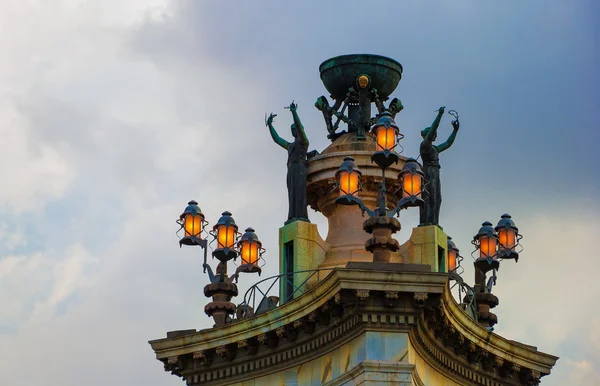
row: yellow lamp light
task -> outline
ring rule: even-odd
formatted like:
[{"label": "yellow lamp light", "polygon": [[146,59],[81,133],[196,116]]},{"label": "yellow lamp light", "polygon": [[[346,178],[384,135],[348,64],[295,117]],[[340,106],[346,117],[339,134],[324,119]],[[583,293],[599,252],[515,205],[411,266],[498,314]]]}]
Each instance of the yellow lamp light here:
[{"label": "yellow lamp light", "polygon": [[477,235],[474,236],[473,243],[479,251],[479,259],[497,259],[498,243],[498,236],[491,223],[487,221],[482,224],[482,226]]},{"label": "yellow lamp light", "polygon": [[217,249],[224,249],[226,248],[233,249],[238,235],[238,227],[235,222],[230,212],[225,211],[220,218],[213,228],[212,234],[217,242]]},{"label": "yellow lamp light", "polygon": [[480,258],[495,257],[497,250],[497,239],[493,237],[486,236],[482,236],[479,240],[480,246]]},{"label": "yellow lamp light", "polygon": [[391,151],[396,145],[396,140],[398,132],[398,128],[393,127],[378,126],[376,130],[376,134],[377,150],[380,151]]},{"label": "yellow lamp light", "polygon": [[180,239],[180,244],[191,245],[198,245],[198,243],[202,238],[201,234],[206,224],[204,215],[198,206],[198,202],[191,200],[188,205],[180,216],[178,222],[184,231],[184,237]]},{"label": "yellow lamp light", "polygon": [[514,258],[518,262],[519,252],[517,247],[522,236],[518,233],[518,229],[509,214],[503,214],[495,229],[498,234],[501,258],[506,259],[506,258],[510,259]]},{"label": "yellow lamp light", "polygon": [[450,236],[448,236],[447,241],[448,266],[448,272],[456,272],[460,265],[462,258],[459,253],[459,249],[458,249]]},{"label": "yellow lamp light", "polygon": [[336,173],[336,177],[338,181],[338,184],[340,192],[340,197],[349,196],[353,196],[357,197],[360,189],[360,178],[362,173],[357,167],[352,157],[346,157],[344,161]]},{"label": "yellow lamp light", "polygon": [[262,244],[258,238],[253,228],[247,228],[244,234],[241,238],[238,244],[240,251],[240,255],[243,265],[253,265],[257,266],[258,262],[265,250],[262,248]]},{"label": "yellow lamp light", "polygon": [[424,175],[419,165],[414,158],[408,158],[403,168],[398,177],[401,181],[402,189],[402,197],[414,197],[421,198],[423,185]]},{"label": "yellow lamp light", "polygon": [[217,230],[217,234],[218,248],[233,248],[235,241],[236,230],[233,226],[229,225],[220,225]]}]

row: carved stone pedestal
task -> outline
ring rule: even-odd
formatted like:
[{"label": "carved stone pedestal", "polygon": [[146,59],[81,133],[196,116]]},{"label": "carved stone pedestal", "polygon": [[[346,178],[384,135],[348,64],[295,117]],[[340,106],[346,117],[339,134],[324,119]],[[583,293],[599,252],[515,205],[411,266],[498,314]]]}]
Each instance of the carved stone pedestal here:
[{"label": "carved stone pedestal", "polygon": [[398,241],[391,236],[401,229],[400,222],[395,218],[384,216],[379,216],[377,217],[372,217],[364,221],[363,228],[367,233],[372,234],[372,238],[368,239],[365,244],[365,249],[368,251],[373,253],[373,262],[389,262],[392,256],[392,253],[398,251],[399,247],[400,247]]},{"label": "carved stone pedestal", "polygon": [[204,292],[205,296],[210,297],[212,296],[213,301],[209,303],[205,306],[205,313],[213,318],[217,326],[225,324],[230,315],[233,315],[236,309],[236,305],[231,302],[232,297],[237,296],[238,292],[237,286],[233,283],[223,282],[217,282],[215,283],[210,283],[204,287]]},{"label": "carved stone pedestal", "polygon": [[476,292],[476,302],[478,310],[478,319],[479,323],[485,327],[493,327],[498,321],[497,316],[493,313],[489,311],[492,307],[493,308],[499,304],[499,301],[497,297],[491,293],[483,292]]}]

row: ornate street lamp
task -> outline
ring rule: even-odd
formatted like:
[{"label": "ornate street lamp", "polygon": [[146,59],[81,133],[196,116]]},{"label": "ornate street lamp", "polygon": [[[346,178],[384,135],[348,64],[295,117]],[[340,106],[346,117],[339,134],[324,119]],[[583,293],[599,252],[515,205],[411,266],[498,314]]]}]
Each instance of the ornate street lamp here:
[{"label": "ornate street lamp", "polygon": [[378,196],[377,200],[378,206],[375,211],[369,209],[359,197],[358,193],[361,188],[360,180],[362,173],[358,168],[352,157],[346,157],[336,173],[337,184],[340,192],[340,196],[336,199],[336,203],[342,205],[358,205],[363,213],[367,212],[370,217],[383,216],[392,217],[398,214],[400,210],[410,207],[423,205],[424,202],[422,198],[424,182],[424,175],[418,163],[412,158],[408,158],[398,177],[401,186],[402,196],[395,208],[386,212],[387,206],[385,180],[385,176],[382,176],[382,185],[378,192]]},{"label": "ornate street lamp", "polygon": [[424,204],[422,196],[424,183],[424,174],[419,165],[414,158],[408,158],[403,168],[398,176],[402,191],[402,196],[401,200],[406,200],[402,205],[406,207],[415,206],[420,206]]},{"label": "ornate street lamp", "polygon": [[253,228],[248,227],[238,243],[238,246],[242,264],[238,267],[238,271],[243,272],[256,272],[261,273],[261,268],[258,264],[265,250],[262,246],[262,242],[260,241]]},{"label": "ornate street lamp", "polygon": [[394,208],[388,211],[385,169],[398,160],[399,156],[394,150],[398,143],[398,138],[402,138],[391,114],[388,110],[383,110],[378,116],[371,132],[375,137],[377,144],[377,150],[370,158],[382,169],[382,182],[377,194],[377,207],[373,210],[369,209],[359,197],[361,173],[352,157],[346,157],[336,173],[337,185],[340,192],[335,203],[343,205],[358,205],[363,213],[368,213],[369,217],[363,224],[364,231],[375,236],[365,242],[365,249],[373,254],[374,261],[389,261],[391,254],[399,249],[399,244],[391,235],[400,229],[400,223],[394,217],[403,209],[424,204],[422,197],[424,182],[424,175],[418,163],[412,158],[408,159],[398,177],[402,192],[402,196]]},{"label": "ornate street lamp", "polygon": [[499,253],[499,257],[503,259],[514,259],[518,263],[519,253],[522,249],[517,252],[517,248],[520,247],[519,243],[522,237],[518,232],[518,229],[508,213],[503,215],[495,228],[496,233],[497,231],[500,246]]},{"label": "ornate street lamp", "polygon": [[398,140],[403,138],[403,134],[400,134],[399,129],[389,111],[385,111],[379,115],[375,123],[370,130],[376,139],[377,151],[370,157],[380,168],[385,169],[398,161],[398,155],[394,150],[398,143]]},{"label": "ornate street lamp", "polygon": [[360,184],[360,180],[362,173],[358,168],[352,157],[346,157],[336,173],[336,179],[338,183],[340,194],[336,201],[337,204],[346,205],[353,205],[357,203],[352,198],[358,198],[358,192],[361,188]]},{"label": "ornate street lamp", "polygon": [[[519,252],[517,250],[521,236],[510,215],[504,214],[494,229],[491,223],[486,221],[474,237],[472,242],[475,247],[472,255],[478,255],[475,259],[474,263],[475,269],[475,298],[478,310],[478,321],[488,329],[493,330],[493,325],[497,324],[497,318],[495,314],[488,311],[498,305],[498,298],[492,294],[492,287],[496,284],[497,278],[496,272],[499,269],[500,261],[506,259],[513,259],[518,260]],[[486,284],[486,277],[488,271],[492,271],[492,275]]]},{"label": "ornate street lamp", "polygon": [[183,237],[180,241],[180,245],[199,245],[206,241],[202,239],[201,233],[204,231],[204,227],[208,224],[205,220],[205,217],[198,205],[197,201],[191,200],[187,206],[177,222],[185,232]]},{"label": "ornate street lamp", "polygon": [[[241,272],[249,273],[256,272],[260,274],[261,270],[258,264],[265,250],[252,228],[247,228],[245,233],[240,239],[237,226],[230,212],[225,211],[210,232],[217,246],[211,254],[219,260],[215,274],[207,262],[208,241],[202,237],[202,233],[208,224],[196,201],[191,200],[177,222],[184,231],[184,236],[179,240],[180,245],[198,245],[204,249],[204,261],[203,266],[204,272],[208,272],[210,283],[203,288],[205,296],[212,297],[212,301],[205,306],[205,313],[215,320],[216,325],[222,325],[231,320],[230,316],[235,312],[236,306],[230,300],[239,294],[236,283]],[[241,253],[242,263],[231,276],[227,276],[227,263],[231,260],[237,258]]]},{"label": "ornate street lamp", "polygon": [[239,237],[238,228],[230,212],[224,211],[222,216],[214,226],[211,234],[217,243],[217,247],[213,252],[213,256],[220,260],[221,262],[225,262],[237,258],[237,252],[234,245]]},{"label": "ornate street lamp", "polygon": [[[478,233],[474,237],[472,242],[475,247],[474,255],[478,253],[478,257],[475,258],[475,285],[479,287],[480,292],[491,292],[492,286],[496,284],[496,271],[499,269],[500,261],[506,259],[513,259],[518,260],[519,254],[516,248],[520,247],[519,242],[522,238],[510,215],[504,214],[495,229],[490,222],[484,222]],[[490,270],[493,271],[493,275],[486,285],[485,281],[486,275]]]},{"label": "ornate street lamp", "polygon": [[448,265],[448,272],[452,272],[460,274],[459,270],[462,270],[461,263],[463,258],[460,254],[458,249],[450,236],[447,236],[447,243]]}]

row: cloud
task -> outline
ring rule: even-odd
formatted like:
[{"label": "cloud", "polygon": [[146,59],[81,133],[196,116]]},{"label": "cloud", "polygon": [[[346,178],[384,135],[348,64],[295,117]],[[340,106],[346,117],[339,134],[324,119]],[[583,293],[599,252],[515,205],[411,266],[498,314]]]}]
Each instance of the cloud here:
[{"label": "cloud", "polygon": [[[207,328],[213,323],[203,314],[205,277],[201,274],[201,250],[177,247],[174,221],[190,199],[196,199],[212,225],[224,210],[231,210],[240,227],[253,226],[268,250],[264,278],[278,272],[277,230],[286,217],[285,152],[272,143],[263,123],[264,112],[277,112],[276,127],[286,139],[291,118],[282,107],[295,99],[313,148],[321,150],[329,144],[319,111],[311,107],[316,97],[326,93],[318,78],[318,63],[337,54],[362,51],[380,53],[399,59],[406,70],[397,94],[407,107],[398,121],[405,136],[405,155],[416,155],[419,130],[430,122],[439,103],[456,106],[463,120],[457,142],[442,158],[444,227],[464,252],[480,222],[510,211],[525,235],[526,250],[519,264],[503,265],[497,290],[501,299],[499,332],[563,357],[556,369],[557,381],[573,376],[597,378],[597,311],[589,307],[598,291],[590,269],[576,270],[569,267],[594,265],[585,240],[593,239],[599,188],[594,167],[593,90],[586,94],[577,90],[593,76],[589,58],[589,21],[576,6],[566,14],[558,2],[544,7],[472,5],[388,5],[388,12],[380,13],[377,28],[357,28],[347,20],[363,20],[365,6],[348,7],[343,18],[335,4],[293,4],[265,3],[232,7],[195,1],[61,1],[51,3],[11,1],[2,4],[0,44],[5,48],[0,67],[0,177],[5,183],[0,193],[0,345],[12,354],[0,363],[0,385],[75,385],[84,379],[91,385],[180,384],[179,380],[163,371],[146,342],[178,328]],[[416,223],[415,212],[402,213],[402,239]],[[240,278],[240,293],[258,279],[255,275]],[[324,236],[326,229],[322,216],[310,213]],[[586,291],[570,291],[575,283],[586,283]],[[565,135],[569,127],[581,128],[577,135]],[[548,318],[559,307],[566,309],[558,317]],[[564,176],[569,176],[571,184],[556,184]],[[563,237],[573,242],[548,244]],[[566,60],[572,74],[564,77]],[[35,373],[24,367],[36,362]]]}]

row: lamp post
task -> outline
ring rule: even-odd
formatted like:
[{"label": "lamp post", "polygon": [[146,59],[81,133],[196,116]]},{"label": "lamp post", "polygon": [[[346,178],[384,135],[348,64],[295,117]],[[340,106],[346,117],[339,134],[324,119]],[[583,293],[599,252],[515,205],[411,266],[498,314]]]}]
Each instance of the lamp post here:
[{"label": "lamp post", "polygon": [[[209,233],[217,244],[212,253],[213,258],[220,260],[214,273],[207,261],[208,240],[202,236],[208,223],[197,202],[192,200],[180,216],[177,222],[184,231],[184,236],[179,240],[179,245],[200,246],[204,251],[203,271],[208,273],[210,283],[203,288],[205,296],[212,297],[212,301],[205,306],[205,313],[213,318],[216,325],[222,325],[231,320],[230,315],[234,314],[236,307],[230,300],[239,294],[236,284],[240,273],[262,273],[259,263],[265,250],[253,228],[247,228],[245,234],[240,236],[237,225],[230,212],[225,211]],[[233,275],[227,276],[227,262],[237,259],[240,254],[242,262]]]},{"label": "lamp post", "polygon": [[[472,244],[475,246],[474,255],[475,278],[475,283],[474,287],[476,304],[478,308],[478,322],[493,331],[493,327],[497,322],[497,316],[488,310],[498,305],[499,302],[497,297],[491,293],[492,287],[496,284],[497,278],[497,273],[501,261],[505,259],[513,259],[518,262],[519,254],[522,250],[519,243],[522,238],[510,215],[504,213],[495,228],[489,221],[484,222],[478,232],[473,238]],[[488,272],[492,271],[492,276],[486,281]]]},{"label": "lamp post", "polygon": [[392,252],[399,250],[399,243],[391,235],[401,229],[400,222],[394,218],[401,210],[413,206],[421,206],[424,202],[422,197],[424,182],[424,175],[415,159],[409,157],[398,176],[402,192],[402,196],[395,207],[389,211],[387,207],[385,171],[391,165],[398,162],[399,157],[395,150],[399,140],[403,137],[390,112],[384,109],[378,116],[370,131],[376,142],[376,150],[371,156],[371,160],[379,166],[382,171],[382,182],[377,194],[377,207],[373,210],[367,207],[359,197],[361,186],[360,182],[362,174],[352,157],[346,157],[336,173],[336,177],[340,194],[335,203],[341,205],[358,205],[363,213],[367,213],[369,217],[363,224],[363,229],[368,233],[373,235],[371,239],[367,240],[365,246],[366,250],[373,253],[373,261],[389,262]]}]

